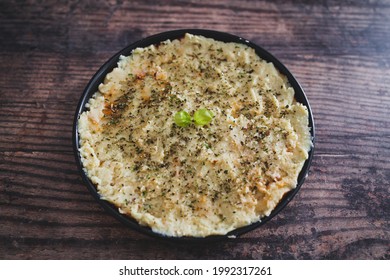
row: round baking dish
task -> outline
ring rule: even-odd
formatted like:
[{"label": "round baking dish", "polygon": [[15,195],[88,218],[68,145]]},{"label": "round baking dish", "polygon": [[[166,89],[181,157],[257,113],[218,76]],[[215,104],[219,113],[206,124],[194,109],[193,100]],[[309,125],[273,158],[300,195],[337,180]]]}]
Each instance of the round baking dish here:
[{"label": "round baking dish", "polygon": [[[268,52],[254,43],[237,36],[226,33],[211,30],[193,29],[184,29],[165,32],[148,37],[132,44],[128,46],[110,58],[96,73],[89,82],[84,91],[77,106],[73,124],[73,146],[77,165],[81,175],[88,189],[95,198],[104,209],[127,226],[140,232],[155,237],[162,238],[166,240],[190,242],[191,241],[208,241],[225,240],[232,237],[236,237],[248,232],[266,223],[276,215],[289,203],[299,190],[304,181],[307,176],[313,155],[315,135],[314,121],[310,105],[302,88],[298,82],[290,72],[281,62]],[[86,110],[85,106],[88,101],[97,90],[100,83],[102,83],[106,75],[116,67],[119,60],[120,55],[129,56],[133,49],[146,47],[153,44],[157,44],[168,39],[174,40],[183,37],[185,33],[189,33],[202,36],[224,42],[234,42],[244,44],[254,49],[259,56],[268,62],[272,62],[277,69],[288,78],[290,85],[295,89],[295,99],[307,107],[309,115],[309,125],[311,128],[311,133],[313,145],[308,157],[298,177],[298,183],[296,188],[285,194],[283,198],[269,216],[263,218],[258,222],[236,229],[225,235],[209,236],[201,238],[195,237],[175,237],[165,236],[154,232],[148,227],[142,226],[135,220],[128,216],[119,213],[117,207],[107,201],[101,199],[94,184],[90,181],[83,169],[79,151],[78,118]]]}]

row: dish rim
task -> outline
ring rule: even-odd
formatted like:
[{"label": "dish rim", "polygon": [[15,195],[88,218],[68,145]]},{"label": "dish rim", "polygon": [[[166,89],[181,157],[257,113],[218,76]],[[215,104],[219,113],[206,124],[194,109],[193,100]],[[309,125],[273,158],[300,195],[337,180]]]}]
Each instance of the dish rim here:
[{"label": "dish rim", "polygon": [[[72,141],[77,167],[88,189],[92,195],[106,211],[127,226],[137,231],[150,236],[170,241],[191,242],[202,241],[216,241],[225,240],[240,236],[265,224],[283,210],[298,192],[308,175],[314,153],[315,143],[315,130],[314,119],[310,105],[305,93],[301,85],[283,63],[273,55],[258,45],[246,39],[229,33],[206,29],[178,29],[160,33],[146,37],[127,46],[118,52],[106,61],[92,77],[83,91],[78,103],[73,122],[73,130]],[[135,219],[126,215],[119,213],[118,208],[113,204],[105,200],[101,199],[94,184],[90,180],[84,171],[79,150],[78,120],[81,114],[86,110],[85,106],[94,93],[97,92],[99,84],[103,81],[106,75],[116,67],[119,60],[120,55],[130,56],[132,50],[139,47],[141,48],[156,44],[169,39],[172,40],[181,38],[187,33],[202,36],[224,42],[232,42],[244,44],[254,49],[259,56],[268,62],[272,62],[277,70],[281,73],[286,76],[290,84],[294,89],[295,93],[294,97],[299,102],[306,106],[308,111],[309,124],[312,141],[312,146],[308,158],[305,162],[298,176],[297,186],[285,194],[268,217],[263,217],[260,221],[235,229],[224,235],[212,235],[204,237],[178,236],[168,236],[155,232],[150,228],[139,224]]]}]

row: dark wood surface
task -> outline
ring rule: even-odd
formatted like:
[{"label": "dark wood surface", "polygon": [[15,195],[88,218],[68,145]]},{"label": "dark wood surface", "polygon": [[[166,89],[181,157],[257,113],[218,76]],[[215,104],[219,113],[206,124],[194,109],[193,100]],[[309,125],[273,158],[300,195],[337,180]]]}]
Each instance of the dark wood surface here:
[{"label": "dark wood surface", "polygon": [[[0,244],[0,259],[390,259],[389,213],[390,209],[390,1],[117,1],[0,1]],[[73,117],[77,103],[89,79],[106,60],[128,44],[155,33],[179,28],[203,28],[224,31],[244,37],[264,47],[281,60],[293,73],[305,89],[314,113],[317,131],[316,151],[310,174],[297,196],[280,214],[264,226],[233,240],[204,245],[182,244],[169,244],[141,234],[123,226],[101,208],[87,190],[76,168],[71,142]]]}]

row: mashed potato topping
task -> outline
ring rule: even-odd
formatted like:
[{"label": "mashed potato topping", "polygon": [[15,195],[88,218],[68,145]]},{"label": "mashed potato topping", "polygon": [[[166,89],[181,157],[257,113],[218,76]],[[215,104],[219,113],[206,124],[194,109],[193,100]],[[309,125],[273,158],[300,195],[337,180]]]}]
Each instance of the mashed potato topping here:
[{"label": "mashed potato topping", "polygon": [[[78,125],[81,158],[86,173],[97,189],[102,198],[116,205],[121,213],[127,214],[156,232],[170,236],[202,236],[225,234],[234,229],[253,223],[270,214],[285,193],[296,187],[297,179],[311,147],[311,141],[307,107],[294,101],[294,91],[286,79],[273,65],[260,58],[252,48],[242,44],[221,42],[187,33],[184,38],[133,50],[130,56],[121,56],[117,68],[108,74],[96,93],[88,102],[87,109],[80,117]],[[192,123],[186,127],[179,127],[174,121],[175,112],[186,111],[191,117],[198,109],[206,109],[212,112],[213,118],[209,124],[202,126]]]}]

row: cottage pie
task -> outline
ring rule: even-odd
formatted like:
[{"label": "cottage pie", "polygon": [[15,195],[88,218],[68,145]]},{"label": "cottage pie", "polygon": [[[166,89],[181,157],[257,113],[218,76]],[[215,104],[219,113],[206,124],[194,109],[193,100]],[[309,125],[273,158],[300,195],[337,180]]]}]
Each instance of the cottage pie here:
[{"label": "cottage pie", "polygon": [[251,224],[270,214],[284,194],[296,187],[298,177],[311,147],[311,140],[307,108],[294,100],[294,91],[287,79],[274,66],[258,56],[253,49],[243,44],[222,42],[200,36],[186,34],[183,38],[133,50],[130,56],[121,56],[117,67],[110,72],[86,106],[87,110],[79,117],[78,128],[81,158],[86,174],[95,185],[101,198],[117,206],[120,212],[129,216],[158,233],[169,236],[187,236],[200,237],[225,234],[235,229]]}]

